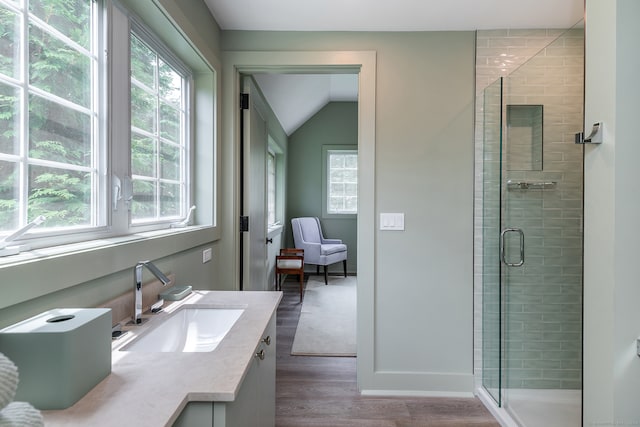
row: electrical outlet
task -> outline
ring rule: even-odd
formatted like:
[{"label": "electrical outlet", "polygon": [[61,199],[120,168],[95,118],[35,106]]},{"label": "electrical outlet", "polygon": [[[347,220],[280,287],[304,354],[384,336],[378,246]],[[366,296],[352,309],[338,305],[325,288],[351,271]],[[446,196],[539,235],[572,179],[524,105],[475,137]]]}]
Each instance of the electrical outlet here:
[{"label": "electrical outlet", "polygon": [[211,261],[212,257],[212,248],[208,248],[202,251],[202,260],[203,264],[208,262]]}]

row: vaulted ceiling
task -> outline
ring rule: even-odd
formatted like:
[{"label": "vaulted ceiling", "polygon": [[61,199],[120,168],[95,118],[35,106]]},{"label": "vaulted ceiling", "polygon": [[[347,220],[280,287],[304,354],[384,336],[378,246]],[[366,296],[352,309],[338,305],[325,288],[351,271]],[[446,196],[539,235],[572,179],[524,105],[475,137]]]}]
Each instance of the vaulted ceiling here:
[{"label": "vaulted ceiling", "polygon": [[[499,29],[570,28],[583,18],[584,0],[356,0],[204,0],[223,30],[316,31],[427,31]],[[343,101],[357,99],[357,80],[356,76],[300,75],[265,75],[256,76],[257,82],[287,133],[291,133],[328,102],[336,100]]]}]

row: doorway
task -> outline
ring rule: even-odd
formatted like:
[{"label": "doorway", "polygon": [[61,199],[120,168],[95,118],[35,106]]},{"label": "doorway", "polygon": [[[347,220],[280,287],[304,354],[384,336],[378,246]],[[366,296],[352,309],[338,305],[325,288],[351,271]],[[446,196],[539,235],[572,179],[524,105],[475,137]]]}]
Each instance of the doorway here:
[{"label": "doorway", "polygon": [[[233,175],[238,176],[238,154],[239,134],[237,120],[239,107],[240,75],[274,71],[294,73],[307,72],[350,72],[359,74],[358,148],[360,168],[359,177],[359,212],[357,228],[357,243],[359,250],[356,263],[359,276],[357,294],[357,332],[358,382],[374,376],[374,329],[374,289],[375,285],[374,266],[374,235],[369,231],[375,229],[374,191],[375,153],[375,69],[376,57],[375,52],[365,51],[343,52],[298,52],[226,52],[223,62],[223,80],[227,83],[222,87],[223,101],[222,119],[237,125],[227,127],[223,134],[223,139],[235,141],[232,150],[222,153],[222,162],[235,171]],[[238,230],[240,217],[239,213],[223,219],[229,230]],[[236,256],[229,259],[237,268],[239,262],[236,250]],[[238,282],[237,272],[234,281]]]},{"label": "doorway", "polygon": [[[244,102],[241,119],[243,135],[241,173],[241,212],[248,217],[248,230],[242,233],[242,290],[273,290],[275,281],[273,260],[281,247],[294,247],[290,219],[300,217],[316,217],[320,219],[325,237],[341,239],[348,249],[348,271],[355,274],[357,255],[357,213],[358,75],[349,73],[297,74],[273,73],[242,74],[242,83]],[[335,273],[341,269],[331,264],[329,271]],[[315,274],[315,267],[308,265],[307,272]]]}]

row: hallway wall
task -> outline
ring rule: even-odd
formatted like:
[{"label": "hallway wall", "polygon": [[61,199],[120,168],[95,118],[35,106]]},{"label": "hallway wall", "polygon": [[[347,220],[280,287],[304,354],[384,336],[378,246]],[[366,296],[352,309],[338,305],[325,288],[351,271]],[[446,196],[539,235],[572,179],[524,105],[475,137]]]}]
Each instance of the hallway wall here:
[{"label": "hallway wall", "polygon": [[[287,231],[287,242],[290,247],[294,246],[290,223],[291,218],[303,216],[314,216],[320,219],[325,237],[342,239],[348,249],[347,269],[349,273],[356,273],[357,247],[357,219],[350,215],[343,218],[327,217],[323,215],[322,191],[323,181],[323,146],[345,146],[349,149],[357,145],[358,105],[354,102],[330,102],[291,135],[289,141],[287,183],[288,181],[287,206],[288,216],[285,223]],[[342,272],[342,264],[330,265],[329,272]],[[315,267],[309,267],[311,272],[315,272]]]}]

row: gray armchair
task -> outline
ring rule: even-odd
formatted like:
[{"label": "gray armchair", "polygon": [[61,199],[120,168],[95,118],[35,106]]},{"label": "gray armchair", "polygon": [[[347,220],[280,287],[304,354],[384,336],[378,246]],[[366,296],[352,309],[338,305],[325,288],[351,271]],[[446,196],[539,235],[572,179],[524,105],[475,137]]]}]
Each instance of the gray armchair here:
[{"label": "gray armchair", "polygon": [[319,219],[315,217],[302,217],[291,219],[295,248],[304,249],[304,263],[317,265],[317,274],[321,264],[324,268],[324,272],[325,286],[328,282],[327,266],[342,261],[344,270],[344,276],[347,277],[347,246],[339,239],[328,239],[324,238],[320,224]]}]

